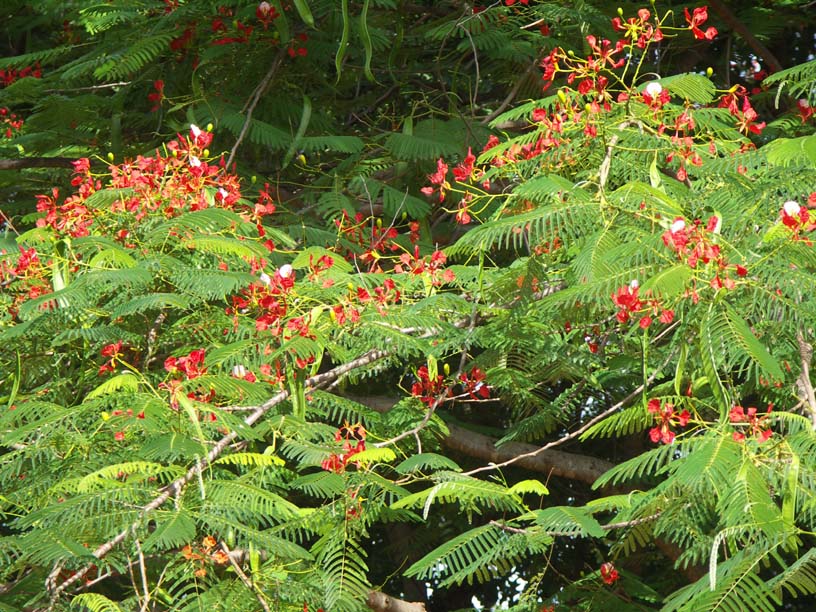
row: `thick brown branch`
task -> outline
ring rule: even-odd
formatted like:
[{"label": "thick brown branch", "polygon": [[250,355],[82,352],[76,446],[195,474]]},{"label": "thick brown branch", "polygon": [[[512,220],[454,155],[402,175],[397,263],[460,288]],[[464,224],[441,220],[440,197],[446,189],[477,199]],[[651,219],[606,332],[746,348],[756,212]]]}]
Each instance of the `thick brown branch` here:
[{"label": "thick brown branch", "polygon": [[496,440],[490,437],[464,428],[454,424],[447,424],[451,435],[442,441],[446,447],[470,456],[494,463],[498,463],[521,457],[515,462],[518,466],[538,472],[583,482],[591,485],[603,474],[615,465],[611,463],[595,457],[552,450],[536,453],[540,447],[531,444],[516,442],[509,442],[499,447],[495,446]]},{"label": "thick brown branch", "polygon": [[26,157],[15,159],[0,159],[0,170],[17,170],[31,168],[72,168],[75,159],[63,157]]},{"label": "thick brown branch", "polygon": [[726,4],[721,0],[709,0],[708,4],[713,11],[737,34],[746,42],[753,52],[764,60],[768,67],[774,72],[781,71],[783,68],[780,62],[768,48],[752,34],[745,24],[743,24]]},{"label": "thick brown branch", "polygon": [[411,602],[407,602],[390,596],[378,591],[371,591],[368,596],[366,603],[368,607],[376,612],[427,612],[424,603]]},{"label": "thick brown branch", "polygon": [[[475,458],[485,460],[491,464],[504,463],[516,463],[521,467],[545,474],[557,476],[591,484],[615,465],[599,458],[553,450],[541,451],[539,446],[517,442],[510,442],[496,448],[496,439],[448,422],[449,436],[442,440],[442,444],[447,448]],[[394,398],[383,396],[352,396],[351,399],[382,413],[389,411],[397,403]]]}]

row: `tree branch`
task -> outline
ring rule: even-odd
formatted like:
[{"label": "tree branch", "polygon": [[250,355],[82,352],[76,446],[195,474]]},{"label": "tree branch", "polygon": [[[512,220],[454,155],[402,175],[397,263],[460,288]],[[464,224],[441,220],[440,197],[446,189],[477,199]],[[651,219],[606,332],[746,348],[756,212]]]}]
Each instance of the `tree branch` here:
[{"label": "tree branch", "polygon": [[16,159],[0,159],[0,170],[17,170],[29,168],[73,168],[73,163],[76,159],[63,157],[25,157]]},{"label": "tree branch", "polygon": [[[95,549],[92,553],[97,559],[101,559],[134,533],[148,513],[159,508],[172,497],[176,495],[204,469],[210,465],[238,436],[238,432],[234,430],[217,442],[203,460],[190,467],[185,474],[165,487],[163,492],[142,508],[141,516],[117,535]],[[384,350],[372,350],[353,360],[310,378],[305,383],[307,393],[331,383],[347,373],[356,369],[367,366],[388,356],[392,352]],[[289,397],[289,392],[284,389],[261,405],[253,407],[253,412],[244,419],[245,426],[252,426],[270,410],[284,401]],[[52,605],[60,594],[71,585],[84,577],[94,564],[90,563],[59,584],[54,584],[50,589]]]},{"label": "tree branch", "polygon": [[269,86],[274,75],[282,62],[286,52],[286,47],[282,46],[265,76],[255,89],[250,99],[245,107],[246,117],[243,125],[235,143],[232,148],[226,163],[227,168],[231,165],[236,153],[248,130],[254,110],[258,103],[260,98]]},{"label": "tree branch", "polygon": [[[463,454],[495,464],[501,462],[517,462],[520,466],[537,472],[587,483],[591,485],[604,473],[615,465],[595,457],[553,450],[541,451],[541,447],[531,444],[516,442],[509,442],[496,448],[496,439],[451,423],[446,423],[450,434],[441,441],[445,447]],[[395,398],[384,396],[345,396],[380,413],[388,412],[396,403]]]},{"label": "tree branch", "polygon": [[756,54],[762,58],[773,72],[777,72],[783,69],[782,65],[772,52],[760,41],[759,41],[722,0],[709,0],[708,4],[711,8],[731,29],[741,37]]},{"label": "tree branch", "polygon": [[407,602],[390,596],[378,591],[371,591],[368,596],[366,603],[368,607],[376,612],[427,612],[424,603],[411,602]]},{"label": "tree branch", "polygon": [[583,482],[591,485],[603,474],[615,465],[595,457],[564,452],[556,450],[539,451],[541,447],[527,443],[511,442],[495,447],[496,441],[490,437],[464,428],[454,424],[447,423],[451,435],[442,441],[444,446],[470,456],[498,464],[507,461],[516,462],[518,466],[538,472]]}]

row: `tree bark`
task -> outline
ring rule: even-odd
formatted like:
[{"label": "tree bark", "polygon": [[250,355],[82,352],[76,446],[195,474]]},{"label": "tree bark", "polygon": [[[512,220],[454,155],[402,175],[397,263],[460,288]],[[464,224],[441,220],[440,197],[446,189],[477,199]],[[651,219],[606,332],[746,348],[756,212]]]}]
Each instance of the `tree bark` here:
[{"label": "tree bark", "polygon": [[376,612],[426,612],[425,604],[414,602],[407,602],[390,596],[378,591],[371,591],[368,596],[366,603],[368,607]]},{"label": "tree bark", "polygon": [[728,6],[721,0],[708,0],[708,4],[713,11],[730,27],[732,31],[742,38],[755,54],[763,59],[772,72],[777,72],[783,69],[781,63],[769,49],[751,33],[749,29],[742,23]]},{"label": "tree bark", "polygon": [[[541,473],[578,481],[591,485],[603,474],[616,464],[595,457],[571,453],[551,449],[517,460],[516,465]],[[478,433],[452,423],[447,423],[450,435],[441,441],[445,447],[471,457],[494,463],[499,463],[537,450],[541,447],[532,444],[516,442],[509,442],[499,447],[495,446],[497,440],[486,435]],[[389,411],[396,402],[396,399],[384,396],[347,396],[351,399],[381,413]]]},{"label": "tree bark", "polygon": [[[516,465],[541,473],[583,482],[591,485],[603,474],[615,465],[595,457],[554,450],[547,450],[530,457],[525,457],[517,461]],[[442,441],[444,446],[472,457],[498,463],[537,450],[537,446],[531,444],[516,442],[509,442],[499,447],[495,446],[496,440],[490,437],[464,428],[454,424],[448,424],[450,435]]]},{"label": "tree bark", "polygon": [[30,168],[50,167],[59,168],[72,168],[75,159],[63,157],[26,157],[15,159],[0,159],[0,170],[16,170]]}]

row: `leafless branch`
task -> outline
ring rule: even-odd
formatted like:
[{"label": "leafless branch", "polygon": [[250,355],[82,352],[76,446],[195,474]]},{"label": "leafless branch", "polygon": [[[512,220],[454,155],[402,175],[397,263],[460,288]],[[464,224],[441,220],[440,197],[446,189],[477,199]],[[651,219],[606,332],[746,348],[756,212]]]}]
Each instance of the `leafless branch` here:
[{"label": "leafless branch", "polygon": [[254,110],[260,99],[267,89],[284,58],[286,53],[286,47],[283,45],[276,55],[268,71],[264,77],[254,90],[252,95],[242,111],[246,113],[246,117],[237,139],[230,152],[226,165],[228,167],[232,164],[234,157],[248,130]]},{"label": "leafless branch", "polygon": [[24,157],[15,159],[0,159],[0,170],[15,170],[31,168],[73,168],[73,163],[76,159],[63,157]]}]

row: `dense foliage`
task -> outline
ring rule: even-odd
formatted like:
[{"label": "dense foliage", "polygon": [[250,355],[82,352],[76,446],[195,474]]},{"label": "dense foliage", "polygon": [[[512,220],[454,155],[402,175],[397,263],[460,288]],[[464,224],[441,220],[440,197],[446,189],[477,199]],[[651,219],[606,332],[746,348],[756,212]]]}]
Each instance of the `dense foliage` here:
[{"label": "dense foliage", "polygon": [[[507,0],[476,8],[455,1],[128,2],[8,3],[8,57],[0,62],[2,241],[0,248],[0,610],[382,610],[384,593],[439,610],[505,605],[514,610],[807,610],[816,591],[816,397],[811,378],[816,210],[816,68],[811,29],[798,2],[608,7],[606,3]],[[786,68],[773,54],[778,40],[787,43]]]}]

